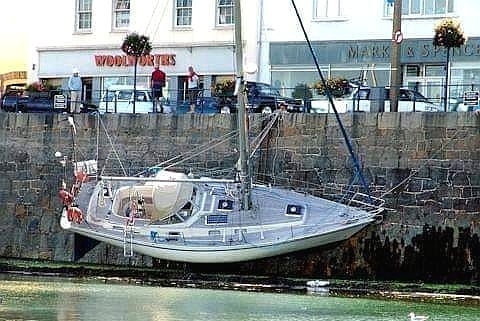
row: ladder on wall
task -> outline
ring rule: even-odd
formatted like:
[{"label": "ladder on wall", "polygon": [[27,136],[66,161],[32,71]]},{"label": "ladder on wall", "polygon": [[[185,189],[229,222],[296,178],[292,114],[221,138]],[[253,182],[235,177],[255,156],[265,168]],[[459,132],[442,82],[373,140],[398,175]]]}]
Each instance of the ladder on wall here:
[{"label": "ladder on wall", "polygon": [[128,220],[124,228],[124,236],[123,241],[124,257],[132,257],[134,253],[133,252],[133,245],[134,225],[134,221],[132,220]]}]

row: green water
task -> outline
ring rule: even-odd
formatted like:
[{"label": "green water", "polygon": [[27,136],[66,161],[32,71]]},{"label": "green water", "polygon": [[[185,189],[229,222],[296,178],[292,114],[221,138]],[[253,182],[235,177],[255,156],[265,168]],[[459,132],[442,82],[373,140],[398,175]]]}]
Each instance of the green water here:
[{"label": "green water", "polygon": [[193,321],[213,321],[217,320],[228,321],[315,321],[319,320],[352,321],[394,321],[409,320],[408,313],[412,311],[418,314],[431,316],[428,321],[480,321],[480,307],[474,307],[444,304],[432,304],[409,302],[376,300],[361,298],[343,298],[313,295],[284,294],[195,289],[187,288],[169,288],[105,283],[83,282],[76,280],[51,278],[0,277],[0,321],[54,321],[96,320],[107,321],[178,321],[182,320]]}]

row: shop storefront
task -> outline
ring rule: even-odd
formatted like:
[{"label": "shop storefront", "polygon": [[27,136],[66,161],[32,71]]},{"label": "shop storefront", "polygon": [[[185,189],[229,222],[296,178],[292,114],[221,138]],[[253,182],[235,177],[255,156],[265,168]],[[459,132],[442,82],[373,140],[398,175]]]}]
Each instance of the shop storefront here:
[{"label": "shop storefront", "polygon": [[[83,84],[83,99],[95,103],[99,100],[102,94],[112,85],[133,85],[134,61],[132,57],[127,57],[120,49],[104,48],[76,48],[50,49],[38,49],[39,60],[38,67],[38,78],[45,82],[66,89],[67,78],[71,75],[73,68],[78,68]],[[199,75],[206,95],[210,95],[210,88],[215,80],[232,74],[234,67],[234,53],[231,45],[222,46],[183,47],[163,48],[153,48],[151,55],[140,57],[137,67],[137,87],[149,87],[150,76],[156,64],[167,74],[167,84],[164,92],[166,97],[173,101],[182,101],[185,96],[185,85],[188,66],[193,66]]]},{"label": "shop storefront", "polygon": [[[390,50],[391,40],[361,40],[357,41],[329,41],[312,43],[319,63],[326,78],[333,77],[362,80],[371,86],[388,86],[390,82]],[[445,79],[446,52],[444,48],[434,46],[431,39],[405,39],[402,44],[401,64],[402,68],[402,82],[404,86],[417,90],[432,100],[440,100]],[[305,43],[298,42],[270,43],[270,56],[272,84],[280,88],[291,90],[299,83],[311,85],[319,80],[309,48]],[[449,82],[450,97],[461,97],[466,90],[478,90],[480,86],[480,38],[470,38],[465,45],[451,50],[451,78]]]}]

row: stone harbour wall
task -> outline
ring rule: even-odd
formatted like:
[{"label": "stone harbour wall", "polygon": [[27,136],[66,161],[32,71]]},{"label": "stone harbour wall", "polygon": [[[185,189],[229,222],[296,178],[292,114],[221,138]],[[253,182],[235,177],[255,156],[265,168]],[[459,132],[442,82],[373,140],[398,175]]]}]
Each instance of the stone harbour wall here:
[{"label": "stone harbour wall", "polygon": [[[385,199],[387,208],[382,221],[371,225],[347,241],[288,255],[244,263],[211,265],[175,263],[137,255],[132,258],[123,258],[123,250],[102,243],[90,251],[79,261],[92,263],[147,266],[196,272],[231,273],[301,277],[388,279],[480,283],[480,117],[470,113],[359,113],[342,116],[372,194]],[[74,141],[77,159],[99,159],[100,168],[107,172],[118,171],[120,160],[126,173],[135,173],[153,164],[158,164],[179,154],[187,156],[188,162],[174,165],[176,169],[214,175],[230,174],[237,159],[235,130],[237,121],[235,115],[103,115],[100,120],[92,115],[75,115],[76,133],[75,140],[65,114],[24,114],[0,113],[0,204],[0,256],[57,261],[72,261],[75,236],[59,227],[61,205],[57,195],[65,170],[55,156],[57,150],[66,156],[68,169]],[[275,184],[287,184],[316,193],[327,193],[325,186],[348,187],[355,175],[353,166],[334,116],[314,114],[285,114],[274,126],[252,161],[258,181]],[[259,133],[267,121],[260,115],[250,115],[251,138]],[[208,147],[207,152],[197,153],[198,147]],[[96,128],[106,129],[108,137]],[[358,188],[358,177],[352,183]]]}]

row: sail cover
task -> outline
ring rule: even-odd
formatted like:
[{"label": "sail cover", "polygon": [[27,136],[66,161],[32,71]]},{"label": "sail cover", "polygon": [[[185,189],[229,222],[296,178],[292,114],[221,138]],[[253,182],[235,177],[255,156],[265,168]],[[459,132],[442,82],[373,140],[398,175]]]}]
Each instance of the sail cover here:
[{"label": "sail cover", "polygon": [[171,182],[150,182],[146,184],[154,186],[153,193],[153,205],[155,210],[151,218],[152,221],[160,220],[176,213],[187,204],[186,203],[191,200],[193,189],[193,184],[188,182],[175,182],[176,179],[185,179],[189,178],[185,174],[167,171],[164,170],[157,173],[155,177],[161,179],[168,179],[173,181]]}]

